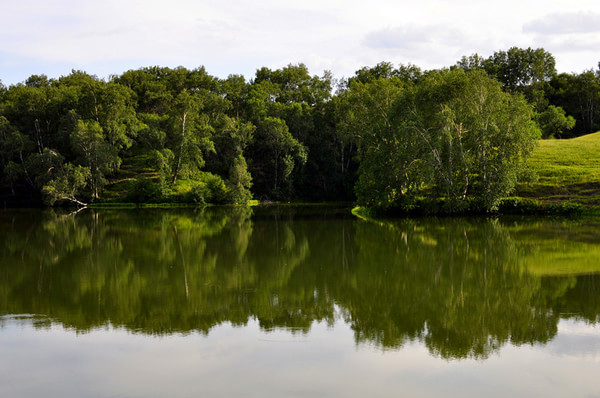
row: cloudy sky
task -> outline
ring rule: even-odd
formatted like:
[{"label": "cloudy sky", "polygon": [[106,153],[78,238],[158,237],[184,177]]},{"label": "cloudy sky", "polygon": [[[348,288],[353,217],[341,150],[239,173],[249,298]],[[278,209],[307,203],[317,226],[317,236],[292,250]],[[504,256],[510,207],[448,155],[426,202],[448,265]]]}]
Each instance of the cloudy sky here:
[{"label": "cloudy sky", "polygon": [[384,61],[415,64],[426,69],[452,65],[462,56],[477,53],[486,57],[498,50],[513,47],[542,47],[556,56],[558,72],[579,72],[597,67],[600,57],[600,5],[597,0],[373,0],[369,2],[350,0],[168,0],[3,0],[0,28],[0,80],[6,85],[22,82],[32,74],[45,74],[51,77],[66,75],[73,69],[80,69],[103,78],[129,70],[153,65],[194,68],[204,64],[209,74],[221,77],[239,73],[251,78],[257,68],[264,66],[275,68],[301,62],[307,65],[311,73],[321,75],[324,70],[330,70],[336,77],[351,76],[357,69]]}]

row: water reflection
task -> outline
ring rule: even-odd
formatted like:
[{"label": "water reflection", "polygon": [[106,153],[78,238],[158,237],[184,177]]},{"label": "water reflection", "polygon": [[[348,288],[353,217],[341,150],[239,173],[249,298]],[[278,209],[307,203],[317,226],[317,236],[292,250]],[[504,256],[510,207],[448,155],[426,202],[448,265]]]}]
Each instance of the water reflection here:
[{"label": "water reflection", "polygon": [[[352,328],[357,343],[373,344],[385,349],[397,349],[412,341],[423,341],[432,354],[446,358],[485,358],[509,342],[515,345],[545,343],[555,337],[560,319],[578,319],[593,324],[599,321],[600,303],[594,265],[585,255],[598,253],[594,221],[570,221],[474,219],[412,219],[379,224],[354,220],[345,209],[272,207],[264,208],[226,208],[162,210],[87,210],[74,216],[29,211],[0,213],[0,315],[36,314],[30,321],[37,327],[47,327],[52,320],[81,333],[109,324],[144,334],[161,335],[196,331],[207,334],[217,325],[228,323],[239,326],[256,321],[263,330],[284,329],[292,333],[307,333],[317,321],[331,326],[342,320]],[[571,249],[570,274],[560,273],[550,253],[560,247],[565,258]]]}]

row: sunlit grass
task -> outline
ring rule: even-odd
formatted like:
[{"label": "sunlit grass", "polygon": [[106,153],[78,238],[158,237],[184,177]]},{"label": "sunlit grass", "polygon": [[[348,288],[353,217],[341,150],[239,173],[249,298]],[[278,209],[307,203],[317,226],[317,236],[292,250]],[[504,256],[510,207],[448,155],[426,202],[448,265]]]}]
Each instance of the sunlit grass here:
[{"label": "sunlit grass", "polygon": [[517,192],[518,196],[533,198],[543,202],[557,202],[568,201],[588,205],[600,206],[600,132],[568,140],[541,140],[528,162],[528,167],[537,177],[537,181],[530,182],[519,186]]}]

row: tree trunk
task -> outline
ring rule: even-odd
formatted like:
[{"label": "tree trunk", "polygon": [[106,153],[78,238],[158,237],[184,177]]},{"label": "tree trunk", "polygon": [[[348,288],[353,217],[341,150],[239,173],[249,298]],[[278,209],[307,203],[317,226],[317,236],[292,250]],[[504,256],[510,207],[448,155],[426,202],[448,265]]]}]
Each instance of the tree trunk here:
[{"label": "tree trunk", "polygon": [[187,110],[183,115],[182,128],[181,142],[179,150],[178,157],[175,170],[174,169],[174,174],[172,183],[175,184],[176,182],[181,163],[181,159],[182,159],[185,142],[185,130],[187,114]]}]

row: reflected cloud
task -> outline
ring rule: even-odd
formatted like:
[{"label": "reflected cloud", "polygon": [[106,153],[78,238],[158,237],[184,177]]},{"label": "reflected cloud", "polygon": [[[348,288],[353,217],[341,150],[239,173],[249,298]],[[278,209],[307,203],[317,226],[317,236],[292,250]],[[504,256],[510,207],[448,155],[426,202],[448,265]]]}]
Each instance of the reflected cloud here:
[{"label": "reflected cloud", "polygon": [[550,346],[550,351],[559,356],[578,357],[578,358],[585,357],[600,359],[600,324],[592,325],[581,321],[565,320],[561,320],[558,327],[558,334]]}]

